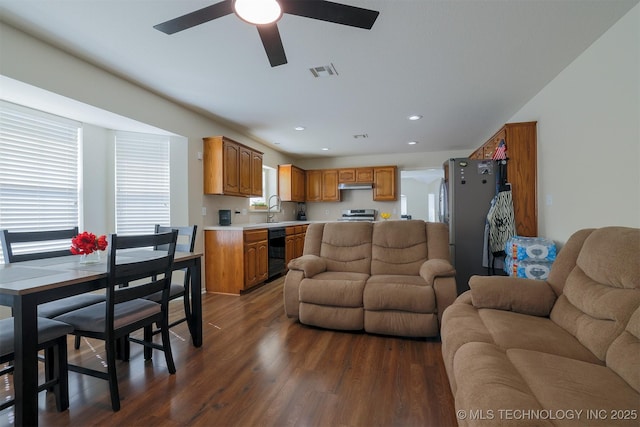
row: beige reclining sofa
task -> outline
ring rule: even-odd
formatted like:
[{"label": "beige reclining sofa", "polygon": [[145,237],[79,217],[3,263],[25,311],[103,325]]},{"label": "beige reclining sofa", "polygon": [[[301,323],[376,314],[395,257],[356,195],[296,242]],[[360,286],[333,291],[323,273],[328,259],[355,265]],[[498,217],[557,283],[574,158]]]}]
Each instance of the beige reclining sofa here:
[{"label": "beige reclining sofa", "polygon": [[473,276],[469,282],[470,290],[460,296],[444,313],[441,333],[443,358],[454,397],[460,426],[492,426],[497,425],[532,426],[640,426],[640,228],[608,227],[577,231],[561,249],[546,281],[541,281],[504,277]]},{"label": "beige reclining sofa", "polygon": [[371,333],[415,337],[431,337],[439,335],[439,324],[443,310],[456,299],[455,271],[449,260],[448,231],[446,224],[413,220],[403,221],[313,223],[307,229],[303,255],[289,263],[284,286],[284,304],[286,316],[299,319],[301,323],[325,328],[343,330],[364,330]]}]

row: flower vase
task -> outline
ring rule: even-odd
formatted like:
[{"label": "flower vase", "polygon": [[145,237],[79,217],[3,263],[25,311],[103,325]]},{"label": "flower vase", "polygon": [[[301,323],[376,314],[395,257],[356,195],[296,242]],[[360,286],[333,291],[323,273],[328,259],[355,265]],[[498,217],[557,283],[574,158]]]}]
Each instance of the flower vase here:
[{"label": "flower vase", "polygon": [[95,264],[100,262],[101,260],[101,252],[103,252],[98,250],[88,254],[82,254],[81,256],[80,263],[83,264]]}]

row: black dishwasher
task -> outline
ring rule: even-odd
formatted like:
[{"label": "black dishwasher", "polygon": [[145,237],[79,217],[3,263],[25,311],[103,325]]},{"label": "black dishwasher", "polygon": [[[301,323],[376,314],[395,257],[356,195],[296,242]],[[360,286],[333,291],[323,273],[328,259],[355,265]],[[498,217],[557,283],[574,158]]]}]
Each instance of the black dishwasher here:
[{"label": "black dishwasher", "polygon": [[283,273],[285,269],[285,248],[286,232],[284,227],[280,227],[276,228],[268,228],[268,275],[269,279]]}]

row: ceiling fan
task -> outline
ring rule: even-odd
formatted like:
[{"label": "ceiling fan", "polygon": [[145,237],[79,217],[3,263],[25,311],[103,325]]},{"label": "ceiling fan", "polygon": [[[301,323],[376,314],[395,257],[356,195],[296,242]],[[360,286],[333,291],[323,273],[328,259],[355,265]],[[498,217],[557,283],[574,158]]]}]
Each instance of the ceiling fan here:
[{"label": "ceiling fan", "polygon": [[256,26],[272,68],[286,63],[287,59],[277,25],[277,22],[284,13],[350,26],[366,29],[371,29],[379,14],[377,11],[321,0],[225,0],[220,2],[156,25],[154,28],[167,34],[173,34],[230,14],[235,13],[243,20]]}]

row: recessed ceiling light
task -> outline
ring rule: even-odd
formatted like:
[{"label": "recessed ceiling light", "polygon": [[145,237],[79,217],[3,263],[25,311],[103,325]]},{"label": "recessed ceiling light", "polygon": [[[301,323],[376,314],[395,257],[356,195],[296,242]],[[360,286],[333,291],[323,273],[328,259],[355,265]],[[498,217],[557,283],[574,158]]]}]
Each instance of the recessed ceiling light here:
[{"label": "recessed ceiling light", "polygon": [[415,141],[410,141],[406,144],[411,145],[415,145],[419,142]]},{"label": "recessed ceiling light", "polygon": [[297,131],[301,131],[305,130],[305,127],[303,126],[296,126],[294,129]]},{"label": "recessed ceiling light", "polygon": [[328,148],[324,147],[326,148],[322,148],[322,151],[327,151],[330,149]]},{"label": "recessed ceiling light", "polygon": [[422,118],[424,116],[420,115],[412,115],[408,116],[408,119],[412,121],[418,120]]}]

